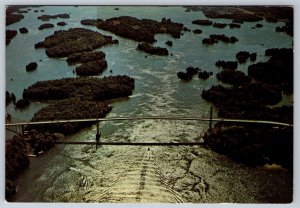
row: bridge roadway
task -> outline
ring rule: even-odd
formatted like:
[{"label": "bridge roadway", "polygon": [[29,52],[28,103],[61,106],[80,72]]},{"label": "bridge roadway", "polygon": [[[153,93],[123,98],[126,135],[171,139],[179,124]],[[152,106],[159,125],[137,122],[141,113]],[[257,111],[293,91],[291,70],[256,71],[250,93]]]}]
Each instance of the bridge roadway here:
[{"label": "bridge roadway", "polygon": [[195,117],[186,117],[166,116],[142,116],[138,117],[119,117],[97,118],[83,119],[61,120],[45,121],[33,122],[26,122],[14,123],[6,124],[5,123],[6,127],[19,125],[23,126],[30,125],[53,124],[64,123],[85,122],[89,122],[110,121],[114,121],[135,120],[191,120],[198,121],[211,122],[209,121],[216,122],[220,121],[227,122],[249,123],[265,124],[287,126],[293,127],[293,124],[286,123],[273,121],[261,120],[251,120],[235,119],[219,118],[215,118],[209,119],[211,118]]}]

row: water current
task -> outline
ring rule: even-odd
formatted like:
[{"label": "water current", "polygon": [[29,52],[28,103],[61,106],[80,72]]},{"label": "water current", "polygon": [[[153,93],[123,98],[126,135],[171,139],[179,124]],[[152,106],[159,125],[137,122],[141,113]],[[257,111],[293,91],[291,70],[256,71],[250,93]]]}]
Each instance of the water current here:
[{"label": "water current", "polygon": [[[261,21],[262,28],[253,29],[254,23],[243,23],[240,29],[221,29],[208,26],[202,26],[203,33],[199,35],[186,31],[180,39],[175,39],[168,35],[156,35],[156,46],[167,47],[172,56],[164,57],[152,56],[136,50],[137,42],[117,36],[109,32],[100,30],[95,27],[80,25],[82,19],[105,19],[118,16],[129,16],[159,20],[165,17],[180,23],[193,30],[201,27],[191,23],[194,19],[207,19],[202,12],[187,12],[181,7],[151,7],[123,6],[116,10],[111,6],[45,6],[37,8],[32,8],[22,21],[5,27],[10,29],[28,28],[29,34],[18,34],[6,48],[6,89],[14,93],[18,100],[22,95],[23,89],[40,80],[58,79],[66,77],[76,77],[73,73],[74,66],[68,66],[64,59],[48,58],[44,49],[35,49],[34,44],[42,40],[56,30],[78,27],[91,29],[119,40],[119,44],[98,49],[105,52],[108,68],[101,76],[114,75],[127,75],[135,78],[135,89],[131,97],[112,101],[113,109],[106,117],[123,116],[166,115],[183,116],[208,116],[211,104],[201,98],[201,91],[218,83],[215,74],[222,69],[215,68],[216,60],[235,60],[235,54],[242,50],[257,53],[257,62],[268,60],[264,55],[265,49],[276,47],[292,47],[292,38],[284,33],[275,33],[275,27],[284,24]],[[201,146],[157,146],[153,147],[141,146],[103,146],[96,150],[95,146],[85,145],[57,146],[38,158],[31,158],[30,168],[18,180],[18,191],[14,200],[20,202],[166,202],[174,203],[189,202],[203,203],[214,202],[226,202],[259,203],[271,196],[276,197],[291,191],[292,178],[289,172],[283,170],[275,171],[246,167]],[[201,137],[208,128],[208,124],[192,121],[141,121],[103,122],[100,127],[103,141],[158,142],[183,142],[202,141]],[[195,66],[215,73],[208,80],[202,81],[195,77],[189,84],[179,81],[176,74],[189,66]],[[26,109],[17,111],[11,104],[5,110],[12,115],[12,121],[29,121],[36,111],[48,104],[36,102]],[[64,21],[68,24],[63,27],[57,26],[53,29],[38,30],[38,26],[44,23],[36,18],[43,14],[58,14],[65,13],[70,14],[70,19],[51,19],[51,23],[55,24],[60,21]],[[235,44],[220,43],[209,46],[202,45],[202,39],[211,34],[224,34],[228,36],[235,36],[240,40]],[[64,139],[71,141],[95,141],[96,126],[92,126]],[[24,66],[33,61],[38,62],[38,70],[27,73]],[[247,72],[248,62],[239,66],[239,70]],[[218,22],[231,23],[229,19],[214,19]],[[164,45],[167,40],[173,41],[173,47]],[[37,9],[45,12],[33,12]]]}]

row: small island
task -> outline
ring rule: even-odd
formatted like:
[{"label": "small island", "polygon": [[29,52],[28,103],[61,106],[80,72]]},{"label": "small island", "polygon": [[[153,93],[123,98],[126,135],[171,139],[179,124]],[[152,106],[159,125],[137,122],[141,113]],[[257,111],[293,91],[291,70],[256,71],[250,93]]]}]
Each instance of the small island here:
[{"label": "small island", "polygon": [[54,24],[50,23],[45,23],[47,24],[43,24],[38,27],[39,30],[48,29],[49,28],[53,28],[54,26]]},{"label": "small island", "polygon": [[180,38],[183,28],[183,24],[173,22],[169,19],[164,18],[159,22],[154,20],[146,19],[138,19],[134,17],[124,16],[116,17],[105,20],[97,19],[93,19],[95,20],[90,19],[82,20],[80,24],[86,25],[90,25],[95,26],[100,29],[112,32],[120,36],[127,38],[132,39],[139,42],[145,42],[152,43],[156,41],[154,37],[155,34],[164,33],[168,34],[175,38]]},{"label": "small island", "polygon": [[70,55],[75,53],[79,53],[89,51],[102,47],[109,44],[115,44],[119,42],[117,40],[113,40],[111,36],[106,36],[94,31],[88,29],[80,28],[74,28],[64,31],[57,31],[52,35],[46,37],[44,41],[35,44],[35,48],[46,48],[46,54],[50,57],[66,57]]},{"label": "small island", "polygon": [[49,21],[50,19],[65,18],[70,18],[70,16],[71,15],[67,14],[63,13],[65,14],[50,15],[46,15],[38,16],[37,18],[40,20],[45,21]]},{"label": "small island", "polygon": [[165,48],[159,47],[155,47],[150,44],[145,42],[146,43],[139,43],[137,49],[148,53],[152,55],[167,56],[169,55],[169,53],[167,49]]}]

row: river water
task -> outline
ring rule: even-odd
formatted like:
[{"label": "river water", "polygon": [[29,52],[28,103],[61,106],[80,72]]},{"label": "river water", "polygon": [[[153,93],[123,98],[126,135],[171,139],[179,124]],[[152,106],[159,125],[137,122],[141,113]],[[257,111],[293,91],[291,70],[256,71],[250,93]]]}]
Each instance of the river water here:
[{"label": "river water", "polygon": [[[127,75],[135,78],[135,90],[129,98],[112,101],[113,109],[106,117],[123,116],[165,115],[184,116],[201,116],[208,117],[211,104],[201,98],[201,91],[218,83],[215,75],[220,69],[216,68],[214,63],[218,60],[235,60],[235,54],[242,50],[257,53],[257,62],[268,60],[264,55],[265,49],[276,47],[292,47],[292,38],[285,34],[275,32],[275,27],[284,23],[269,23],[262,20],[263,28],[252,29],[256,23],[243,23],[241,29],[221,29],[208,26],[198,26],[191,23],[194,19],[206,19],[202,12],[187,12],[181,7],[120,7],[116,10],[111,6],[44,6],[37,8],[32,8],[22,21],[6,27],[8,29],[28,28],[29,34],[18,34],[6,48],[6,86],[8,91],[13,92],[19,100],[24,89],[37,81],[77,76],[72,72],[75,67],[67,65],[65,59],[54,59],[46,56],[44,49],[34,49],[34,44],[42,40],[56,30],[77,27],[88,28],[119,39],[119,44],[98,49],[105,52],[109,68],[100,76],[110,76],[109,70],[113,71],[112,75]],[[96,150],[94,146],[82,145],[58,146],[38,158],[32,158],[29,170],[22,174],[18,182],[18,191],[14,200],[20,202],[162,202],[178,203],[183,202],[208,203],[226,202],[257,203],[264,202],[268,199],[285,199],[292,195],[292,174],[284,170],[271,171],[260,168],[249,168],[235,162],[206,148],[200,146],[186,147],[171,146],[167,147],[127,146],[104,146]],[[188,31],[179,39],[175,39],[168,35],[156,35],[156,46],[167,47],[172,56],[164,57],[152,56],[136,50],[137,42],[117,36],[109,32],[100,30],[95,27],[80,25],[80,19],[106,19],[116,16],[129,16],[159,20],[165,17],[180,23],[191,29],[201,28],[203,32],[200,36]],[[208,124],[191,121],[161,121],[123,121],[101,123],[102,141],[157,142],[183,142],[202,141],[201,137],[208,128]],[[175,74],[189,66],[194,66],[215,73],[208,80],[202,81],[195,77],[190,83],[182,83]],[[47,105],[47,103],[34,102],[25,110],[15,110],[11,104],[5,110],[12,115],[12,121],[29,121],[37,110]],[[209,46],[202,45],[202,39],[211,34],[224,34],[228,36],[235,36],[240,40],[235,44],[220,43]],[[38,26],[44,23],[36,18],[43,14],[58,14],[61,13],[70,13],[71,19],[51,19],[56,28],[39,31]],[[71,141],[93,141],[95,137],[96,127],[92,126],[64,139]],[[38,69],[29,73],[25,71],[25,66],[32,61],[38,62]],[[239,70],[247,72],[248,62],[239,66]],[[64,28],[56,25],[60,20],[68,23]],[[216,18],[217,22],[231,23],[230,20]],[[164,45],[167,40],[173,40],[173,47]]]}]

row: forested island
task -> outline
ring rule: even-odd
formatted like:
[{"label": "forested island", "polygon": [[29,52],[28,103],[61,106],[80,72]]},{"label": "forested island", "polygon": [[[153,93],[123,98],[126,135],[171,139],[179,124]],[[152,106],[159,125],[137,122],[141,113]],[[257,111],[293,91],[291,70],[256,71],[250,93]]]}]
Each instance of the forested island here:
[{"label": "forested island", "polygon": [[[277,121],[293,125],[293,106],[270,107],[280,102],[282,98],[282,92],[289,93],[293,93],[293,50],[285,48],[274,48],[265,50],[265,55],[270,57],[267,62],[261,62],[248,66],[248,76],[241,72],[226,69],[217,74],[217,78],[226,83],[232,84],[232,87],[214,86],[207,90],[203,90],[202,97],[211,102],[218,110],[219,117],[226,118]],[[274,129],[272,126],[264,125],[260,126],[256,124],[240,124],[236,123],[232,125],[225,123],[219,123],[209,132],[207,132],[204,138],[206,144],[214,150],[245,164],[253,166],[269,163],[277,163],[288,169],[292,170],[293,166],[293,128],[278,126]],[[250,53],[239,53],[248,57]],[[250,83],[251,80],[255,80],[257,82]]]}]

